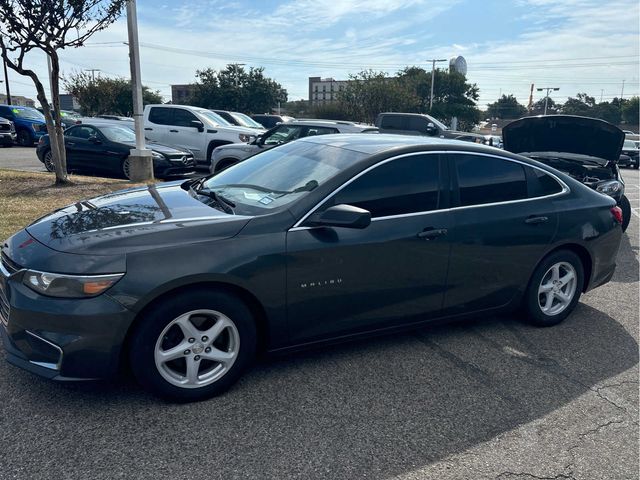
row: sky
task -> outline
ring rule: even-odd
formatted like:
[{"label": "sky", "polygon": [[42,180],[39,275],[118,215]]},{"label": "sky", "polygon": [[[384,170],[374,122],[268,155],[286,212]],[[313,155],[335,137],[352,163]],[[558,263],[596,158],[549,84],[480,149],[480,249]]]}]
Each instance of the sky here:
[{"label": "sky", "polygon": [[[640,94],[640,1],[630,0],[394,0],[138,0],[138,15],[141,64],[143,83],[170,100],[170,85],[194,82],[196,70],[210,67],[220,70],[230,63],[242,63],[249,67],[264,67],[266,75],[281,83],[288,91],[290,100],[308,99],[308,77],[317,76],[343,79],[364,69],[382,70],[392,74],[409,64],[431,68],[430,58],[446,59],[460,55],[466,59],[468,67],[467,79],[481,88],[479,106],[483,108],[502,94],[514,94],[521,103],[527,104],[531,82],[537,87],[559,87],[549,96],[560,103],[582,91],[605,101],[621,95],[623,88],[625,97]],[[85,47],[61,51],[60,56],[63,75],[91,68],[100,70],[96,75],[129,77],[126,18],[122,19],[90,39]],[[12,94],[35,97],[35,91],[28,78],[10,72]],[[46,59],[42,53],[29,56],[29,67],[46,76]],[[545,94],[534,91],[534,102]]]}]

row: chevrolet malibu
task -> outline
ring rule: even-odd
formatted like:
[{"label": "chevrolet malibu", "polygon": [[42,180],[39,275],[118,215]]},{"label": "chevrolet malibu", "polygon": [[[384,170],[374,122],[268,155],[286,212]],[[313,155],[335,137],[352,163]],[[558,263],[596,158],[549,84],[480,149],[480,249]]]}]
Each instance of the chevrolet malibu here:
[{"label": "chevrolet malibu", "polygon": [[10,363],[54,380],[103,378],[116,372],[122,363],[129,366],[141,384],[158,395],[182,401],[205,399],[230,388],[259,352],[279,352],[371,334],[384,334],[437,321],[492,314],[519,308],[535,326],[552,326],[569,316],[582,294],[609,281],[613,274],[621,235],[621,212],[614,200],[537,161],[486,146],[463,142],[392,135],[342,135],[311,136],[261,153],[218,174],[200,179],[126,190],[70,205],[32,223],[2,244],[0,284],[0,328]]}]

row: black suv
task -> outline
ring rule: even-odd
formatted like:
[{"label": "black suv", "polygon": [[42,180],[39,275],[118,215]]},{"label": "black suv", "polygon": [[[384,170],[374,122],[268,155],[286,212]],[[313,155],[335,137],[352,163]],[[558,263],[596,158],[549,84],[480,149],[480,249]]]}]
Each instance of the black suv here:
[{"label": "black suv", "polygon": [[483,144],[486,143],[484,136],[477,134],[452,130],[442,123],[430,115],[414,113],[403,113],[387,112],[378,114],[374,125],[379,128],[380,133],[387,133],[411,135],[420,135],[460,140]]}]

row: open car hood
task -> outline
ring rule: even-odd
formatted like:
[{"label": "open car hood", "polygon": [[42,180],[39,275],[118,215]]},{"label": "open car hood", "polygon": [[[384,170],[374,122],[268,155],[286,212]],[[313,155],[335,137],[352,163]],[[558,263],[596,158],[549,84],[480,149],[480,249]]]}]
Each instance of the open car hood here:
[{"label": "open car hood", "polygon": [[621,152],[625,137],[623,131],[608,122],[597,119],[577,116],[561,115],[547,115],[549,116],[526,117],[510,123],[502,129],[503,145],[504,149],[513,153],[534,152],[553,152],[585,155],[617,163]]}]

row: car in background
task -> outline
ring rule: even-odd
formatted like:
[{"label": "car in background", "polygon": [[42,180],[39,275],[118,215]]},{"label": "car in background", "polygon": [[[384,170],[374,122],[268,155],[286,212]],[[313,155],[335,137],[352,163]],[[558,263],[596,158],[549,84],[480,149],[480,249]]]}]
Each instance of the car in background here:
[{"label": "car in background", "polygon": [[146,105],[144,111],[144,124],[145,136],[153,141],[192,152],[196,161],[196,167],[209,169],[213,151],[221,145],[249,142],[256,135],[257,129],[236,126],[232,125],[211,110],[193,106],[158,104],[156,105]]},{"label": "car in background", "polygon": [[618,165],[623,166],[629,166],[635,169],[639,169],[640,155],[640,151],[638,147],[638,142],[634,142],[633,140],[625,139],[618,164]]},{"label": "car in background", "polygon": [[[582,294],[609,282],[614,274],[621,237],[621,213],[614,200],[541,163],[487,146],[438,139],[389,135],[342,134],[307,137],[261,153],[214,176],[129,189],[76,203],[40,218],[2,243],[0,277],[0,330],[10,363],[44,377],[61,381],[108,377],[126,364],[143,387],[160,396],[181,401],[202,400],[224,392],[240,378],[258,353],[288,351],[376,334],[381,335],[475,315],[477,320],[520,308],[529,323],[543,328],[559,324],[574,311]],[[576,336],[583,333],[575,324],[568,327]]]},{"label": "car in background", "polygon": [[11,105],[0,105],[0,116],[13,122],[15,127],[17,138],[17,143],[21,146],[33,146],[38,140],[42,136],[47,134],[46,124],[44,115],[35,108]]},{"label": "car in background", "polygon": [[295,118],[289,116],[283,115],[259,114],[251,115],[251,118],[263,126],[264,128],[269,129],[274,127],[279,123],[286,123],[295,120]]},{"label": "car in background", "polygon": [[5,147],[9,147],[13,146],[17,139],[15,128],[13,122],[2,117],[0,117],[0,145]]},{"label": "car in background", "polygon": [[503,144],[502,139],[499,135],[485,135],[484,138],[484,144],[490,146],[494,146],[494,147],[502,149],[503,148]]},{"label": "car in background", "polygon": [[[64,128],[68,128],[76,124],[80,123],[80,119],[83,117],[79,113],[69,110],[60,110],[61,122]],[[43,114],[43,109],[40,107],[38,107],[37,110]],[[53,109],[51,113],[53,117]]]},{"label": "car in background", "polygon": [[617,164],[621,153],[625,135],[619,128],[603,120],[585,117],[566,115],[549,115],[523,118],[510,123],[501,129],[505,150],[531,158],[565,173],[596,191],[613,198],[622,211],[623,217],[622,230],[626,231],[631,217],[631,205],[625,194],[625,185]]},{"label": "car in background", "polygon": [[378,115],[375,122],[375,126],[379,128],[380,133],[387,133],[409,135],[418,135],[460,140],[481,144],[485,144],[485,136],[480,134],[451,130],[445,125],[430,115],[414,113],[386,112]]},{"label": "car in background", "polygon": [[[135,148],[135,134],[130,127],[118,125],[112,122],[106,123],[95,122],[90,124],[85,123],[71,127],[64,132],[65,146],[68,170],[87,172],[95,174],[130,178],[130,165],[129,160],[130,150]],[[152,150],[154,176],[161,178],[180,177],[194,173],[195,169],[195,161],[191,152],[155,143],[147,143],[146,147]],[[48,171],[54,171],[49,135],[41,137],[36,152],[38,157]]]},{"label": "car in background", "polygon": [[109,120],[120,121],[127,122],[134,122],[134,118],[130,117],[116,115],[108,114],[103,114],[101,115],[97,115],[94,117]]},{"label": "car in background", "polygon": [[319,120],[302,121],[298,120],[279,124],[246,144],[235,144],[218,147],[213,153],[210,173],[216,173],[255,154],[297,139],[311,136],[342,133],[369,133],[378,132],[377,128],[365,125],[360,125],[350,122]]},{"label": "car in background", "polygon": [[263,125],[259,123],[254,120],[249,116],[239,112],[235,112],[220,110],[211,110],[220,116],[232,125],[255,129],[259,131],[264,131],[265,129]]}]

